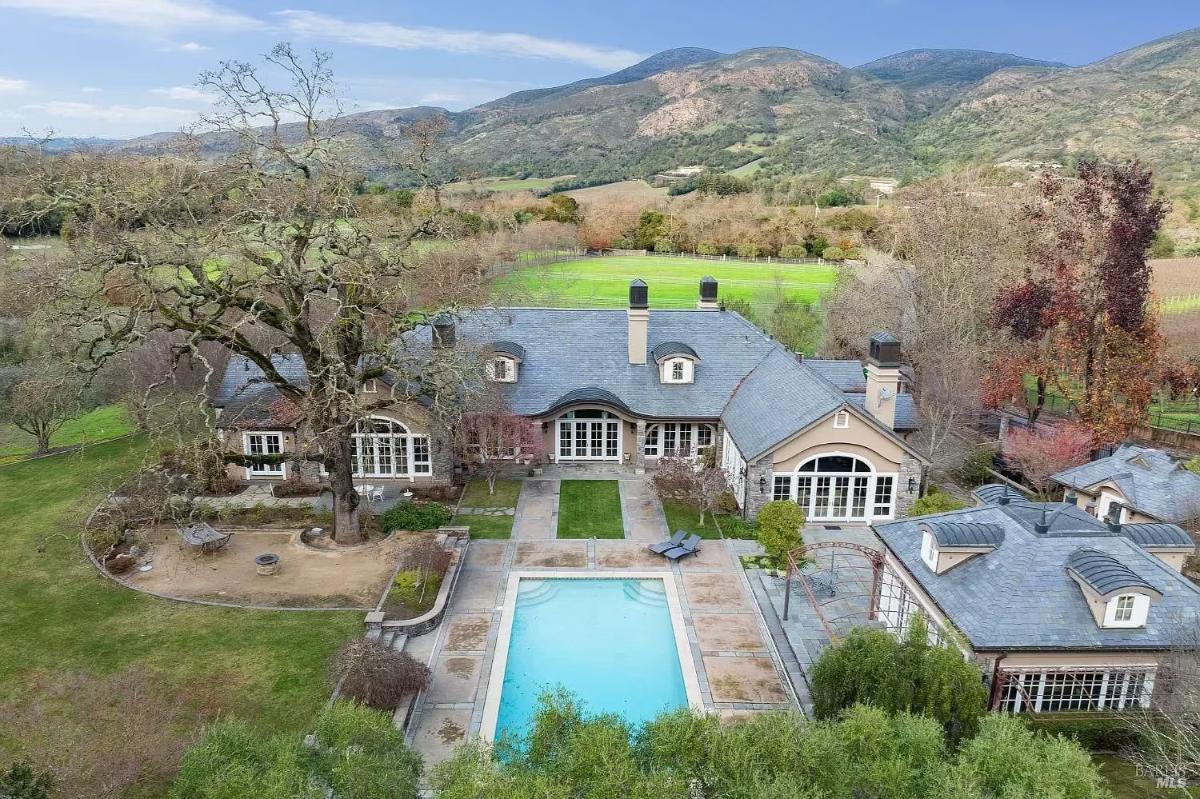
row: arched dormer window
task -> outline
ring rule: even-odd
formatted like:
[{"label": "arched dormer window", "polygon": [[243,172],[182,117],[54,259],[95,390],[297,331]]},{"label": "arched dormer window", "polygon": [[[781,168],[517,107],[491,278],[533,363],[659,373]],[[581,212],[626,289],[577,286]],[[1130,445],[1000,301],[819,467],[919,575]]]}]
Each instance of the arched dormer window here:
[{"label": "arched dormer window", "polygon": [[517,362],[512,358],[502,355],[495,355],[488,360],[485,367],[488,379],[494,382],[512,383],[517,381]]},{"label": "arched dormer window", "polygon": [[693,365],[690,360],[683,358],[671,358],[664,363],[663,374],[663,382],[668,383],[690,383],[693,379]]},{"label": "arched dormer window", "polygon": [[922,559],[928,567],[936,572],[939,553],[936,541],[930,531],[923,531],[921,554]]},{"label": "arched dormer window", "polygon": [[1135,593],[1127,593],[1117,595],[1109,600],[1106,605],[1103,627],[1126,628],[1141,627],[1145,625],[1150,605],[1150,598],[1147,594]]},{"label": "arched dormer window", "polygon": [[695,376],[695,365],[699,361],[699,357],[693,348],[681,342],[663,342],[654,347],[651,353],[660,371],[660,382],[666,384],[685,384],[694,382]]}]

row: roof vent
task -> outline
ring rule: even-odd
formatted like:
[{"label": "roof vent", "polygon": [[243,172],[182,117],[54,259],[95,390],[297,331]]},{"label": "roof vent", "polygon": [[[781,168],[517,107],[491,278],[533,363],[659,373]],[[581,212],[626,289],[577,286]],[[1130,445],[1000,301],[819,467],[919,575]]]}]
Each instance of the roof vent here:
[{"label": "roof vent", "polygon": [[1050,526],[1047,516],[1047,509],[1044,504],[1041,509],[1039,521],[1035,523],[1035,532],[1039,534],[1044,534],[1048,533]]},{"label": "roof vent", "polygon": [[634,309],[648,309],[648,286],[642,279],[635,279],[630,283],[629,292],[629,308]]},{"label": "roof vent", "polygon": [[869,360],[879,366],[899,367],[901,363],[901,344],[899,339],[890,333],[886,332],[879,332],[870,337],[869,344]]},{"label": "roof vent", "polygon": [[706,276],[701,279],[699,286],[699,299],[696,307],[701,310],[716,310],[719,308],[718,299],[718,283],[712,276]]}]

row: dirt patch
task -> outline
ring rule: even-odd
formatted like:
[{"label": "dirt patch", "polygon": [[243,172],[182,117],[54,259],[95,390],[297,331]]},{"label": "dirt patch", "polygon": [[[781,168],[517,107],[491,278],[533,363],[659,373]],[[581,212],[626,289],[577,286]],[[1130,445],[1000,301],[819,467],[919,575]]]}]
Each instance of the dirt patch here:
[{"label": "dirt patch", "polygon": [[585,541],[565,543],[527,542],[518,544],[514,564],[518,566],[553,568],[584,568],[587,564],[587,545]]},{"label": "dirt patch", "polygon": [[670,564],[665,558],[649,551],[646,544],[641,542],[609,541],[596,541],[596,558],[598,566],[604,568],[627,568],[634,567],[667,568]]},{"label": "dirt patch", "polygon": [[696,614],[693,619],[701,650],[706,652],[721,651],[758,651],[766,649],[753,615],[748,614]]},{"label": "dirt patch", "polygon": [[437,734],[442,743],[448,745],[456,743],[465,738],[465,729],[450,718],[443,718],[442,723],[437,732]]},{"label": "dirt patch", "polygon": [[703,660],[715,702],[747,702],[767,704],[783,703],[788,700],[771,659],[763,657],[705,657]]},{"label": "dirt patch", "polygon": [[683,578],[684,586],[689,602],[693,609],[707,609],[736,610],[745,608],[744,600],[738,580],[735,575],[719,574],[685,573]]},{"label": "dirt patch", "polygon": [[490,616],[463,616],[453,618],[449,623],[449,630],[444,648],[449,651],[479,651],[485,648],[487,637],[491,622]]},{"label": "dirt patch", "polygon": [[[385,588],[398,562],[418,538],[401,534],[372,546],[339,551],[322,551],[300,543],[297,531],[240,531],[233,534],[226,548],[210,556],[183,545],[175,530],[159,528],[142,533],[149,550],[140,563],[152,565],[151,571],[134,570],[126,576],[130,586],[175,597],[278,607],[348,607],[373,608]],[[266,552],[280,555],[280,567],[275,575],[258,576],[253,558]]]},{"label": "dirt patch", "polygon": [[453,657],[445,659],[444,663],[445,669],[448,674],[461,679],[468,679],[473,675],[476,662],[475,658],[466,658]]}]

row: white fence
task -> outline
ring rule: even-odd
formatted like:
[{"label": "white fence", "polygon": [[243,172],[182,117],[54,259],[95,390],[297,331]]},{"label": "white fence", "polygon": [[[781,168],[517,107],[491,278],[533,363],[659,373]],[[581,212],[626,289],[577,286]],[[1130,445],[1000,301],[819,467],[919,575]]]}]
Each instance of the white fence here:
[{"label": "white fence", "polygon": [[829,264],[836,265],[846,262],[832,261],[821,258],[786,258],[774,256],[753,256],[717,255],[682,252],[656,252],[645,250],[610,249],[597,252],[588,253],[594,256],[641,256],[670,257],[716,261],[725,261],[751,263],[782,264]]}]

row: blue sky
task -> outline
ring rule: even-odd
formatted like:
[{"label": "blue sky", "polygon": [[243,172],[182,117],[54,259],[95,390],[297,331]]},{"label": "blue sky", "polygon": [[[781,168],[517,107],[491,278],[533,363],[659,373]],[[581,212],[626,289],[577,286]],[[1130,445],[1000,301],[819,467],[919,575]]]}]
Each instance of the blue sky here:
[{"label": "blue sky", "polygon": [[20,135],[23,128],[65,136],[122,137],[178,128],[191,122],[210,102],[193,84],[198,73],[224,59],[251,60],[280,40],[333,52],[333,66],[351,109],[363,110],[427,104],[459,110],[520,89],[559,84],[613,71],[670,46],[702,46],[726,52],[776,44],[806,50],[850,66],[915,47],[957,47],[996,50],[1080,65],[1158,37],[1200,25],[1197,0],[857,0],[851,3],[765,0],[574,0],[448,0],[419,3],[395,0],[0,0],[0,135]]}]

